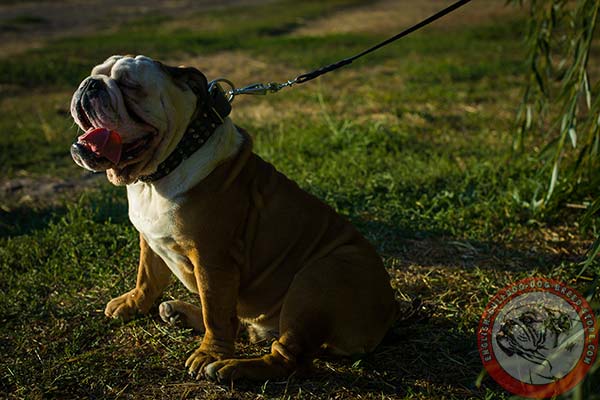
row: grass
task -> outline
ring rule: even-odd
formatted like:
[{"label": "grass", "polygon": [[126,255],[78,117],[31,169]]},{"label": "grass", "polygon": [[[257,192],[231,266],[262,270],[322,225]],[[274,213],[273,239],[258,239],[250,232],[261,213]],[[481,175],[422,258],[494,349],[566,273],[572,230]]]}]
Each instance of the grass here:
[{"label": "grass", "polygon": [[[107,320],[102,313],[106,301],[133,286],[138,254],[136,232],[128,221],[124,189],[104,186],[55,198],[52,193],[31,203],[0,194],[0,349],[0,396],[11,398],[282,398],[506,399],[511,396],[486,377],[479,388],[474,385],[481,370],[474,330],[487,301],[500,288],[525,276],[540,275],[562,280],[585,292],[590,281],[573,279],[590,243],[588,232],[579,230],[576,222],[582,210],[567,207],[558,216],[543,218],[530,212],[526,202],[537,191],[536,172],[540,166],[533,158],[510,158],[513,114],[519,98],[520,73],[525,50],[520,42],[522,21],[517,17],[444,29],[429,28],[333,74],[274,96],[235,99],[233,118],[255,136],[257,153],[346,216],[378,247],[400,298],[420,297],[434,307],[433,315],[427,322],[398,328],[395,339],[381,345],[375,352],[360,359],[326,359],[317,361],[310,376],[262,384],[238,383],[230,387],[191,379],[185,373],[183,361],[199,341],[189,330],[162,325],[155,312],[126,324]],[[237,7],[174,19],[156,14],[91,36],[62,38],[10,58],[0,58],[0,103],[0,162],[3,182],[25,177],[42,182],[50,175],[77,180],[82,173],[69,158],[68,146],[77,134],[68,113],[69,96],[91,67],[113,53],[143,53],[158,59],[227,58],[231,50],[265,63],[264,75],[254,79],[270,80],[273,69],[289,77],[351,54],[383,38],[375,34],[330,34],[318,37],[294,35],[293,30],[318,18],[358,6],[355,1],[285,3],[281,1],[255,7]],[[237,351],[245,356],[264,353],[269,347],[250,345],[242,337]],[[172,284],[164,298],[192,299],[180,284]],[[600,371],[590,377],[595,391],[600,391]]]}]

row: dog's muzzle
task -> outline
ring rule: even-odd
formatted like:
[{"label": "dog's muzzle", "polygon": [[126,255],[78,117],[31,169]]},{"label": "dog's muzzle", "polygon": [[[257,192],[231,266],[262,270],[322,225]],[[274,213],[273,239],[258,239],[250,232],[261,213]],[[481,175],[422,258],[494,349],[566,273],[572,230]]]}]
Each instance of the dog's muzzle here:
[{"label": "dog's muzzle", "polygon": [[[104,82],[100,79],[90,77],[78,90],[74,95],[75,101],[75,110],[76,116],[83,128],[88,131],[92,129],[93,125],[90,119],[98,120],[96,107],[100,107],[105,108],[110,107],[110,96]],[[103,171],[112,167],[116,164],[108,158],[98,154],[94,150],[87,141],[82,141],[80,136],[76,142],[72,144],[70,150],[72,158],[77,165],[84,168],[95,171]]]},{"label": "dog's muzzle", "polygon": [[100,104],[104,107],[110,103],[110,96],[104,82],[100,79],[91,77],[86,80],[85,84],[78,89],[74,95],[75,99],[75,110],[77,118],[81,124],[83,129],[86,130],[92,127],[92,123],[90,119],[96,117],[96,111],[93,103]]},{"label": "dog's muzzle", "polygon": [[100,171],[104,171],[114,166],[114,164],[109,160],[103,157],[98,156],[84,144],[77,142],[72,144],[70,149],[71,155],[75,163],[79,166],[86,169],[98,172]]}]

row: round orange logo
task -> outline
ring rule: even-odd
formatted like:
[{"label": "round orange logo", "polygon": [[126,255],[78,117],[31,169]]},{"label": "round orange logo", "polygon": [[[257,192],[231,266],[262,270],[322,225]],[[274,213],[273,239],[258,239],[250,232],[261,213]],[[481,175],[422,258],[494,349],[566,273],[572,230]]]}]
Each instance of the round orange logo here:
[{"label": "round orange logo", "polygon": [[593,311],[585,299],[574,290],[559,282],[543,278],[528,278],[508,286],[497,293],[488,304],[480,321],[478,331],[478,347],[482,362],[490,376],[504,388],[514,394],[532,398],[545,398],[558,395],[575,387],[585,376],[594,362],[598,352],[598,328]]}]

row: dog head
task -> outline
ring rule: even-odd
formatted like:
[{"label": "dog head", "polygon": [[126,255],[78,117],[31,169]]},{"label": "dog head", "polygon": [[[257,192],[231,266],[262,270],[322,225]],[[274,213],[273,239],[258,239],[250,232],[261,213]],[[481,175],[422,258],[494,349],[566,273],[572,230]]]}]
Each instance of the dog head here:
[{"label": "dog head", "polygon": [[161,162],[172,152],[183,135],[195,112],[199,94],[208,96],[207,80],[203,74],[194,68],[170,67],[144,56],[112,56],[103,63],[93,68],[90,76],[84,79],[72,97],[71,114],[77,124],[85,132],[71,147],[72,156],[77,165],[92,171],[106,171],[109,181],[116,185],[126,185],[134,182],[141,176],[153,173]]},{"label": "dog head", "polygon": [[509,313],[503,321],[496,338],[499,348],[509,356],[516,354],[521,357],[537,364],[542,364],[546,358],[548,351],[557,348],[572,326],[572,321],[565,312],[541,305],[525,305],[516,308]]}]

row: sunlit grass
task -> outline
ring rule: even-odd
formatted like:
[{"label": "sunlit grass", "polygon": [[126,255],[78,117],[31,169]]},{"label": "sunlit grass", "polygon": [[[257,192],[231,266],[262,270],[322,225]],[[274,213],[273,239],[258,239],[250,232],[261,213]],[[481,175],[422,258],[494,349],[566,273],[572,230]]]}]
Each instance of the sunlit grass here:
[{"label": "sunlit grass", "polygon": [[[125,190],[104,185],[94,191],[68,196],[66,200],[36,205],[0,198],[0,344],[0,389],[16,398],[104,398],[125,397],[180,398],[188,395],[200,398],[342,398],[469,398],[503,399],[509,396],[487,378],[482,389],[473,387],[481,368],[474,337],[475,326],[489,296],[507,283],[532,274],[541,274],[585,287],[571,280],[587,242],[574,225],[579,209],[571,209],[552,220],[538,220],[525,205],[536,190],[537,161],[509,157],[523,51],[520,45],[521,21],[505,21],[445,30],[428,29],[319,80],[268,97],[235,99],[233,118],[253,135],[257,153],[351,220],[372,241],[384,258],[399,296],[420,296],[437,307],[431,321],[405,329],[399,341],[385,345],[360,361],[340,359],[319,361],[313,376],[284,383],[236,384],[233,390],[187,377],[182,364],[199,339],[187,330],[163,326],[155,314],[124,324],[106,320],[102,312],[105,302],[133,286],[137,261],[137,233],[127,220]],[[132,53],[173,60],[237,51],[283,70],[300,73],[354,53],[383,38],[376,35],[334,34],[317,37],[288,34],[298,25],[358,2],[286,2],[208,12],[178,20],[156,14],[104,33],[52,41],[44,47],[10,58],[0,58],[0,82],[8,89],[0,94],[0,166],[3,180],[26,176],[42,181],[47,175],[76,178],[82,173],[69,157],[69,145],[78,133],[68,114],[69,96],[91,67],[113,53]],[[239,342],[239,351],[244,355],[265,352],[267,348]],[[193,298],[178,284],[173,284],[164,297]]]}]

